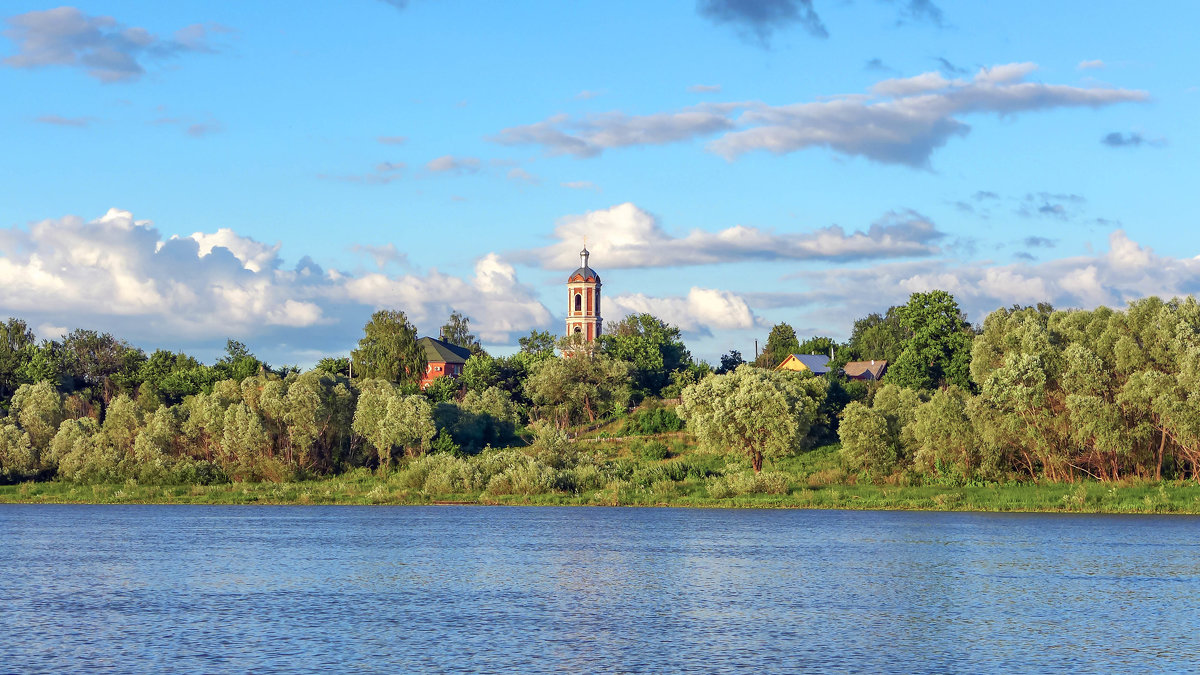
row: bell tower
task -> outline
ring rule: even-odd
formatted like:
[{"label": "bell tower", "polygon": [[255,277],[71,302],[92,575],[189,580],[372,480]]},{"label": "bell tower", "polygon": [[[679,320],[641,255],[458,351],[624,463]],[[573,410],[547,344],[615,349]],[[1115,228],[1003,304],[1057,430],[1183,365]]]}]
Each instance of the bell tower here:
[{"label": "bell tower", "polygon": [[601,306],[601,280],[599,274],[589,267],[588,261],[590,252],[584,247],[580,252],[581,266],[568,277],[568,307],[566,323],[567,337],[578,333],[588,342],[594,341],[600,334],[602,329]]}]

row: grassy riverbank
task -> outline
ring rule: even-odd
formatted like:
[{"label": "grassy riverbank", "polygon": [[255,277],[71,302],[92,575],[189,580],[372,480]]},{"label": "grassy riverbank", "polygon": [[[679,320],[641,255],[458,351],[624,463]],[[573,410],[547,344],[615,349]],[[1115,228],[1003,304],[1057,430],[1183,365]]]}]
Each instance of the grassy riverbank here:
[{"label": "grassy riverbank", "polygon": [[361,470],[322,479],[277,483],[231,483],[211,485],[140,485],[135,483],[83,485],[54,481],[0,486],[0,503],[398,505],[461,503],[497,505],[570,505],[923,510],[1012,512],[1143,513],[1200,513],[1200,486],[1190,482],[1145,482],[1049,484],[1003,483],[980,485],[878,485],[859,482],[841,468],[834,445],[769,464],[758,477],[736,461],[697,450],[686,437],[659,440],[674,456],[667,459],[646,459],[654,440],[634,439],[598,440],[587,445],[588,453],[569,468],[555,469],[530,457],[529,464],[496,472],[502,479],[480,475],[475,467],[513,460],[515,451],[493,451],[492,455],[467,460],[444,456],[413,461],[384,474]]}]

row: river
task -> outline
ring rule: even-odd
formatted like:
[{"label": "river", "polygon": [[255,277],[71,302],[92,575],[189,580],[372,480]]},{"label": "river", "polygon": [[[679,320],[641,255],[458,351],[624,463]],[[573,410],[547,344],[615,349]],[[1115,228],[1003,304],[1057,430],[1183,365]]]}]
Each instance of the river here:
[{"label": "river", "polygon": [[781,673],[804,672],[1131,672],[1195,670],[1200,662],[1200,517],[1182,517],[771,510],[709,510],[617,508],[116,506],[0,505],[0,670],[27,673],[96,672],[378,672]]}]

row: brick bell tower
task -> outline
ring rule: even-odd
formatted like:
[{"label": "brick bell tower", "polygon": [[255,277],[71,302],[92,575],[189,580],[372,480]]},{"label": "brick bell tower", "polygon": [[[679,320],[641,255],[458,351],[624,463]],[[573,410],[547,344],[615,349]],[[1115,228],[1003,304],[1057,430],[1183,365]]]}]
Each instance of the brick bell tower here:
[{"label": "brick bell tower", "polygon": [[588,266],[589,252],[585,247],[580,251],[581,266],[568,277],[568,307],[566,323],[567,335],[581,334],[587,342],[594,341],[601,334],[602,324],[600,301],[601,287],[601,277]]}]

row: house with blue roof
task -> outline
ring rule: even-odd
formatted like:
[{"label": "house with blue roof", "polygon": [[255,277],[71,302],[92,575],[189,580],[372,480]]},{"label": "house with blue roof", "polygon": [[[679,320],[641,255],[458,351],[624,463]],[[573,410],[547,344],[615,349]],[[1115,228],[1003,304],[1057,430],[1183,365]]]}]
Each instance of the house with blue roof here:
[{"label": "house with blue roof", "polygon": [[773,370],[780,371],[792,371],[799,372],[808,371],[818,375],[824,375],[829,372],[829,367],[830,357],[826,355],[804,354],[790,354]]}]

